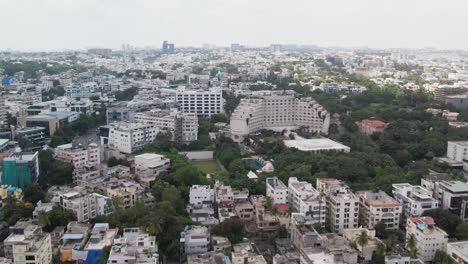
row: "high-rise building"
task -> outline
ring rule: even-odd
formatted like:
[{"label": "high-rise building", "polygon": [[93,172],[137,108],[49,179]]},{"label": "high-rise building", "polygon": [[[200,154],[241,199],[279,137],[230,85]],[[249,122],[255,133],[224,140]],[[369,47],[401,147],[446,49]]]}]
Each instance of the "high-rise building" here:
[{"label": "high-rise building", "polygon": [[291,177],[288,181],[288,185],[289,205],[292,210],[299,213],[303,214],[312,221],[313,224],[325,224],[326,214],[326,201],[314,187],[310,183],[303,181],[299,181],[296,177]]},{"label": "high-rise building", "polygon": [[355,193],[359,198],[360,203],[359,212],[360,212],[359,219],[362,226],[371,229],[375,227],[375,225],[380,222],[384,223],[387,230],[398,230],[399,225],[402,214],[402,205],[383,191],[362,191]]},{"label": "high-rise building", "polygon": [[38,153],[36,152],[34,153],[17,153],[7,158],[3,159],[2,164],[2,177],[1,175],[2,184],[15,186],[23,189],[26,185],[32,183],[37,182],[40,173],[39,170],[39,166]]},{"label": "high-rise building", "polygon": [[297,98],[294,91],[262,91],[248,98],[242,99],[240,103],[233,113],[230,122],[231,136],[235,142],[240,142],[248,135],[263,129],[267,129],[277,131],[282,131],[285,129],[305,129],[310,132],[323,133],[327,135],[330,123],[330,114],[319,104],[310,97],[304,98]]},{"label": "high-rise building", "polygon": [[169,42],[165,40],[166,41],[163,41],[162,49],[162,53],[168,54],[175,53],[175,45],[173,43],[169,43]]},{"label": "high-rise building", "polygon": [[429,262],[433,260],[436,252],[440,250],[445,251],[447,246],[448,240],[448,236],[446,232],[436,226],[434,221],[432,217],[412,217],[407,220],[406,227],[406,248],[408,248],[409,241],[414,238],[418,254],[419,259],[425,262]]},{"label": "high-rise building", "polygon": [[108,144],[109,146],[118,150],[123,153],[130,154],[142,149],[145,145],[150,143],[154,141],[156,137],[159,132],[159,130],[155,125],[139,123],[118,122],[114,122],[109,125]]},{"label": "high-rise building", "polygon": [[192,113],[198,116],[210,117],[215,114],[224,113],[224,100],[222,96],[222,92],[221,88],[214,87],[207,89],[200,89],[194,90],[178,89],[176,92],[176,100],[179,105],[179,110],[183,113]]}]

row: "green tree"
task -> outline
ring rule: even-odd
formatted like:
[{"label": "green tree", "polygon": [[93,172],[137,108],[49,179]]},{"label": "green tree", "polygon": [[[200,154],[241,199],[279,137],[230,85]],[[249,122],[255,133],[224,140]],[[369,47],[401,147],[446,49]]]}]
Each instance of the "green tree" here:
[{"label": "green tree", "polygon": [[416,238],[414,234],[412,234],[408,237],[407,242],[407,247],[411,256],[411,257],[416,258],[419,256],[419,252],[418,251]]},{"label": "green tree", "polygon": [[432,263],[437,264],[456,264],[457,262],[452,259],[447,253],[441,250],[437,250],[435,253],[434,258]]},{"label": "green tree", "polygon": [[456,229],[456,236],[458,240],[467,240],[468,238],[468,222],[464,222],[460,224],[459,224]]},{"label": "green tree", "polygon": [[238,219],[231,218],[224,221],[218,225],[213,228],[213,233],[217,235],[227,237],[230,241],[233,244],[241,242],[244,235],[244,224]]},{"label": "green tree", "polygon": [[45,194],[41,187],[36,183],[32,183],[27,185],[26,185],[24,189],[24,193],[23,200],[30,203],[35,204],[39,201],[44,199],[45,195]]},{"label": "green tree", "polygon": [[362,231],[360,235],[358,236],[357,240],[357,244],[363,248],[366,246],[367,246],[369,239],[368,235],[366,231]]},{"label": "green tree", "polygon": [[437,226],[445,231],[449,236],[450,237],[456,237],[457,229],[458,225],[462,222],[458,215],[453,214],[446,210],[442,209],[438,208],[440,209],[434,209],[425,211],[423,214],[425,216],[429,216],[433,218]]},{"label": "green tree", "polygon": [[43,188],[48,186],[57,185],[64,185],[73,183],[73,178],[72,174],[74,169],[73,165],[53,158],[53,154],[51,150],[39,150],[40,175],[39,182]]}]

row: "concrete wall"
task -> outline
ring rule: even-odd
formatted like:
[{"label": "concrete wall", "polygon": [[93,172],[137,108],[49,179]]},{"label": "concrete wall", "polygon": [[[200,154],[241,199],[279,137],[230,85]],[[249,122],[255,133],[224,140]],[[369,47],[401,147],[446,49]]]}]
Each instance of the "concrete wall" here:
[{"label": "concrete wall", "polygon": [[214,158],[214,152],[212,151],[191,151],[189,152],[180,152],[178,153],[184,155],[190,160],[213,160]]}]

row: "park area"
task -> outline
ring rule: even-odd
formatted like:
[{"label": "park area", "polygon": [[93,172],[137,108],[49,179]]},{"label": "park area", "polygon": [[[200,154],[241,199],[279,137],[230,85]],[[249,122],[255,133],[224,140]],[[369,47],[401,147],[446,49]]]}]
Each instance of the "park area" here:
[{"label": "park area", "polygon": [[206,173],[213,174],[222,170],[219,166],[215,160],[201,160],[199,161],[191,161],[191,162],[195,167],[199,168],[202,172]]}]

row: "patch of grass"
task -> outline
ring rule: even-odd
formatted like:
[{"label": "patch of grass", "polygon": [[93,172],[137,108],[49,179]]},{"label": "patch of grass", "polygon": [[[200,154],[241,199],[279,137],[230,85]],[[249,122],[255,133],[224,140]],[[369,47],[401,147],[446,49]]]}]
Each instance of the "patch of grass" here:
[{"label": "patch of grass", "polygon": [[203,160],[201,161],[191,161],[191,162],[195,167],[199,168],[202,172],[211,174],[216,173],[221,171],[221,169],[216,162],[217,161],[211,160]]}]

